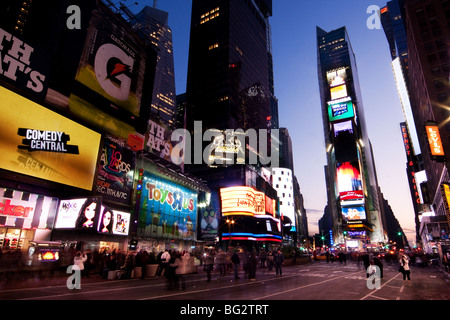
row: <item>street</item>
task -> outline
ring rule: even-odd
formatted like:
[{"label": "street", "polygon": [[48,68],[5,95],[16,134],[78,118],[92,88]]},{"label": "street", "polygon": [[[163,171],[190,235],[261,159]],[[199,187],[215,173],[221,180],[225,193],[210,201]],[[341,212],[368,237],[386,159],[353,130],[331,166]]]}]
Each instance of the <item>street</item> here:
[{"label": "street", "polygon": [[276,276],[274,269],[271,273],[265,269],[258,269],[255,281],[245,280],[245,275],[241,270],[239,279],[235,280],[232,272],[222,276],[214,270],[211,282],[206,282],[206,275],[202,270],[197,274],[184,275],[185,290],[168,290],[165,278],[132,279],[128,280],[103,280],[94,275],[87,279],[81,278],[81,289],[67,289],[66,280],[71,275],[40,279],[28,279],[16,284],[12,281],[1,283],[0,299],[5,300],[142,300],[146,301],[165,300],[186,300],[193,301],[220,300],[237,302],[255,300],[264,305],[264,301],[283,300],[450,300],[450,277],[435,266],[421,267],[413,266],[411,270],[411,285],[403,283],[402,274],[397,271],[397,264],[384,264],[384,276],[378,288],[368,283],[363,267],[353,263],[341,264],[339,262],[329,263],[322,261],[283,267],[283,276]]}]

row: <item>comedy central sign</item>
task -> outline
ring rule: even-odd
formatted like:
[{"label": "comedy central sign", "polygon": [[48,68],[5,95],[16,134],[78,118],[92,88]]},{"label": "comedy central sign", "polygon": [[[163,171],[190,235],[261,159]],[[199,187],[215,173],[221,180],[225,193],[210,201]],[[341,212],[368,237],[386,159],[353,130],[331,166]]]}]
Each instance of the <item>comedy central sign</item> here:
[{"label": "comedy central sign", "polygon": [[79,150],[78,146],[72,145],[67,144],[71,137],[63,132],[48,131],[44,131],[33,129],[19,128],[18,135],[25,137],[23,140],[23,145],[18,146],[19,149],[23,149],[27,150],[31,152],[36,151],[59,152],[64,153],[79,154]]},{"label": "comedy central sign", "polygon": [[88,190],[92,190],[97,161],[101,135],[79,124],[4,88],[0,86],[0,95],[2,99],[2,117],[0,117],[0,149],[2,153],[0,160],[0,167],[3,169],[35,177]]}]

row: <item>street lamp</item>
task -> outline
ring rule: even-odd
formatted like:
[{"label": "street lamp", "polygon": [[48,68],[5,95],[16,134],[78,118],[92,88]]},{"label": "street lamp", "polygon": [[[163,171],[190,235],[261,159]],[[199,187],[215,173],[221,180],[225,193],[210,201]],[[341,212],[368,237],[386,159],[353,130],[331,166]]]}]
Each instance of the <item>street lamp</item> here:
[{"label": "street lamp", "polygon": [[230,248],[232,244],[232,239],[231,226],[234,226],[235,221],[232,219],[227,219],[226,221],[228,225],[229,234]]}]

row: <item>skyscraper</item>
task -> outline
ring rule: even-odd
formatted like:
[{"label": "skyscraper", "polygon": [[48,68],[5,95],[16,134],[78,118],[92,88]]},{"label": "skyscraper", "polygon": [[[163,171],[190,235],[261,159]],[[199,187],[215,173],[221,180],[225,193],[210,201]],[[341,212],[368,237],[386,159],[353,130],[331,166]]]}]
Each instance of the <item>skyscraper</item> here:
[{"label": "skyscraper", "polygon": [[364,111],[359,84],[357,67],[353,50],[345,27],[328,32],[317,27],[318,65],[319,82],[327,160],[326,173],[328,196],[328,202],[332,220],[334,243],[344,243],[344,231],[353,231],[358,232],[358,239],[363,239],[375,242],[384,242],[384,232],[381,221],[378,194],[378,185],[371,144],[366,129]]},{"label": "skyscraper", "polygon": [[433,206],[435,214],[442,217],[446,216],[450,224],[450,212],[448,205],[449,200],[444,191],[450,183],[449,166],[450,143],[449,139],[450,133],[449,111],[450,99],[449,81],[450,69],[450,46],[449,42],[450,34],[450,0],[410,0],[405,3],[408,52],[409,64],[408,73],[411,104],[417,130],[419,142],[422,149],[422,156],[428,182],[426,191]]},{"label": "skyscraper", "polygon": [[235,0],[193,0],[187,86],[188,120],[188,128],[193,126],[193,121],[202,121],[204,129],[214,128],[222,130],[229,129],[265,129],[272,118],[273,90],[273,77],[269,18],[272,14],[272,0],[249,1]]},{"label": "skyscraper", "polygon": [[400,125],[402,137],[404,143],[407,161],[406,169],[412,200],[413,207],[415,212],[416,228],[416,238],[418,237],[420,224],[419,219],[420,214],[431,211],[428,195],[422,193],[422,189],[426,189],[427,184],[426,179],[426,173],[423,168],[422,153],[418,137],[417,130],[411,104],[410,95],[408,71],[408,51],[405,18],[404,0],[393,0],[388,2],[386,6],[381,9],[381,20],[386,37],[389,45],[392,62],[392,68],[397,86],[397,88],[405,119]]},{"label": "skyscraper", "polygon": [[[273,129],[278,127],[277,101],[274,96],[271,45],[271,36],[269,18],[272,14],[272,0],[193,0],[192,5],[186,100],[186,127],[189,131],[202,134],[208,129],[225,130]],[[222,196],[222,204],[243,201],[247,204],[255,204],[266,199],[266,205],[254,210],[247,208],[245,212],[222,207],[222,215],[227,218],[222,224],[226,227],[221,230],[222,240],[231,242],[237,240],[255,242],[266,240],[277,243],[281,242],[279,218],[273,208],[273,200],[277,200],[277,194],[270,184],[270,178],[261,173],[261,168],[255,163],[240,163],[218,165],[209,163],[187,165],[187,170],[208,181],[208,186]],[[232,154],[237,145],[233,138],[226,137],[219,149],[228,151]],[[239,144],[246,154],[260,152],[259,147]],[[194,122],[201,122],[202,132],[198,132]],[[211,141],[203,141],[204,147],[210,147]],[[194,150],[194,157],[205,149]],[[238,196],[242,196],[244,200],[239,200]],[[272,143],[267,139],[268,146]]]},{"label": "skyscraper", "polygon": [[172,31],[168,24],[168,13],[153,7],[145,6],[136,16],[136,20],[133,27],[138,30],[150,39],[152,45],[157,51],[157,61],[155,75],[152,101],[151,106],[151,117],[160,121],[173,129],[176,129],[175,119],[176,111],[176,94],[175,85],[174,62],[172,36]]}]

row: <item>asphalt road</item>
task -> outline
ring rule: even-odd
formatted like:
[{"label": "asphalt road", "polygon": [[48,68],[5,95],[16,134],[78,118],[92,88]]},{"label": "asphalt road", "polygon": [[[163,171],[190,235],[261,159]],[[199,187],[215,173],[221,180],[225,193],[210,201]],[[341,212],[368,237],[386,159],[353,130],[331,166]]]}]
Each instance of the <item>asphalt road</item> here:
[{"label": "asphalt road", "polygon": [[255,281],[245,279],[244,273],[240,272],[240,279],[234,281],[232,273],[222,276],[213,271],[212,282],[206,282],[206,276],[203,272],[182,276],[186,286],[185,290],[168,290],[165,278],[134,279],[128,280],[102,280],[94,276],[87,279],[81,279],[81,289],[68,289],[66,282],[69,275],[42,279],[30,279],[16,282],[12,281],[0,283],[0,300],[7,300],[119,300],[154,301],[159,300],[212,301],[228,301],[235,304],[241,301],[252,301],[256,304],[264,304],[264,301],[287,300],[410,300],[450,300],[450,277],[434,266],[424,267],[412,267],[411,276],[411,284],[404,284],[402,276],[397,270],[397,265],[384,265],[384,277],[378,283],[367,280],[363,267],[352,263],[344,264],[320,261],[301,265],[284,267],[282,276],[276,276],[274,271],[269,272],[264,269],[258,269]]}]

